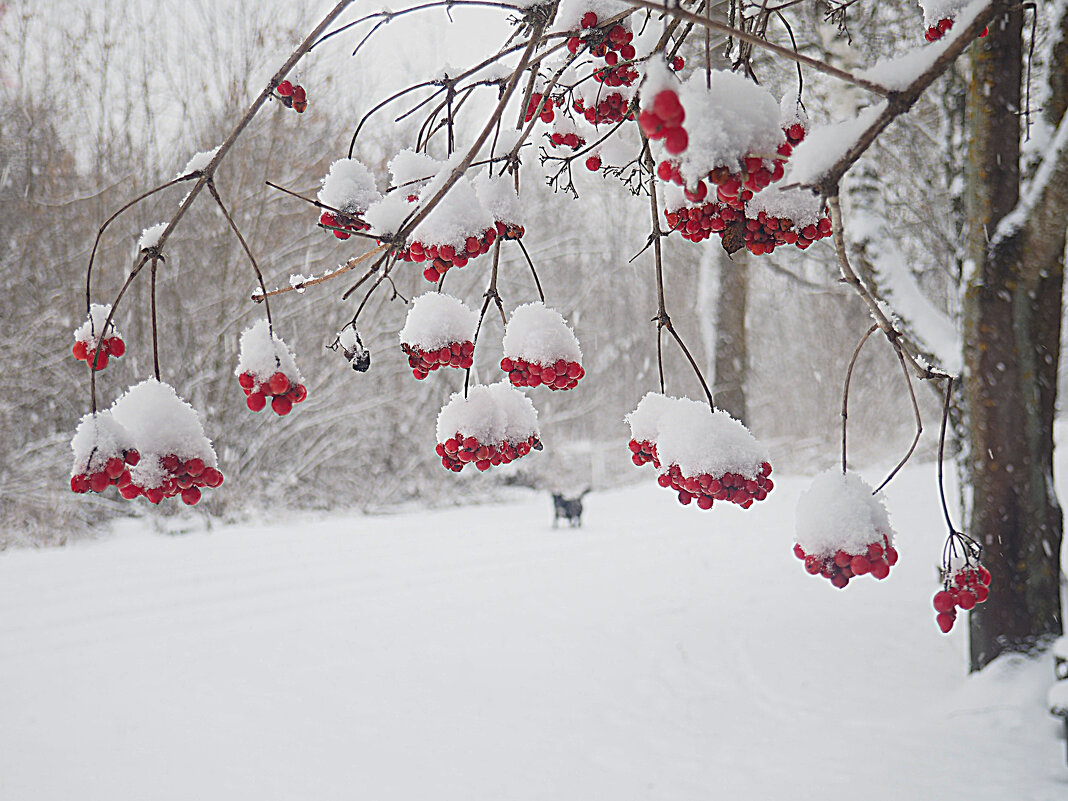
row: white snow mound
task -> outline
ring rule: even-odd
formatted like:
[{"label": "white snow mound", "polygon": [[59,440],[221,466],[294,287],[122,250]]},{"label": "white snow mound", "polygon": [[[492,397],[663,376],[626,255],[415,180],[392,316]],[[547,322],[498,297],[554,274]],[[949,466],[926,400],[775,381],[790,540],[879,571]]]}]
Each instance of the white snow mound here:
[{"label": "white snow mound", "polygon": [[288,377],[291,383],[304,383],[304,379],[297,367],[294,355],[288,345],[276,334],[271,333],[266,318],[259,320],[244,331],[240,338],[240,349],[238,362],[234,373],[237,377],[248,371],[259,382],[267,381],[276,372],[282,372]]},{"label": "white snow mound", "polygon": [[492,385],[476,385],[470,388],[467,398],[460,392],[455,393],[439,413],[436,430],[438,442],[443,442],[458,433],[464,436],[474,436],[481,444],[516,443],[527,440],[531,435],[540,436],[538,426],[537,411],[528,397],[505,380]]},{"label": "white snow mound", "polygon": [[322,180],[322,187],[316,197],[320,202],[350,216],[361,215],[374,203],[381,199],[381,195],[377,190],[374,177],[368,168],[358,160],[345,158],[333,162],[327,174]]},{"label": "white snow mound", "polygon": [[569,362],[581,363],[582,353],[574,332],[559,313],[539,301],[519,306],[513,312],[506,328],[503,340],[503,355],[514,358],[518,357],[530,362],[547,365],[562,359]]},{"label": "white snow mound", "polygon": [[135,447],[134,436],[116,420],[109,409],[87,414],[81,419],[71,442],[71,446],[74,456],[71,477],[81,474],[90,474],[102,470],[109,459],[116,456],[121,457],[125,451]]},{"label": "white snow mound", "polygon": [[[74,331],[74,340],[85,342],[90,347],[95,349],[104,335],[104,325],[112,308],[110,304],[100,304],[92,303],[86,321]],[[110,332],[105,336],[109,337],[118,335],[114,328],[114,322],[112,322]]]},{"label": "white snow mound", "polygon": [[874,543],[882,544],[884,534],[893,544],[893,533],[888,514],[881,496],[872,496],[872,487],[852,470],[844,474],[838,468],[832,468],[816,477],[807,491],[800,496],[796,517],[796,540],[808,554],[820,557],[832,556],[840,549],[853,554],[864,553],[868,545]]},{"label": "white snow mound", "polygon": [[439,349],[452,343],[472,341],[478,322],[478,315],[457,298],[443,293],[427,292],[414,299],[404,325],[399,334],[401,343],[426,351]]},{"label": "white snow mound", "polygon": [[677,465],[684,476],[695,476],[706,473],[718,477],[729,471],[754,480],[760,472],[763,463],[769,459],[766,449],[743,424],[722,410],[712,411],[707,404],[683,398],[677,399],[660,413],[656,439],[657,453],[664,473],[673,465]]}]

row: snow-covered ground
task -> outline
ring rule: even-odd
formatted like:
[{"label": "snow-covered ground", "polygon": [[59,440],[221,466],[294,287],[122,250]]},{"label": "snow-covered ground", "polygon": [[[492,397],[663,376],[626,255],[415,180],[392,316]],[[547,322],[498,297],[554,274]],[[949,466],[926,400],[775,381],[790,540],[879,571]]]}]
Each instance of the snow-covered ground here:
[{"label": "snow-covered ground", "polygon": [[1068,791],[1063,739],[1044,702],[1053,677],[1051,658],[1001,660],[978,676],[965,677],[963,625],[947,637],[937,632],[931,603],[943,535],[932,465],[921,465],[902,474],[886,493],[902,558],[887,580],[858,579],[842,592],[807,574],[791,552],[794,509],[807,480],[778,475],[770,499],[751,508],[684,509],[648,475],[647,485],[588,495],[583,529],[553,529],[547,494],[507,504],[383,517],[337,516],[283,519],[266,526],[234,526],[170,538],[130,522],[103,541],[44,551],[16,550],[0,555],[0,799],[7,801],[360,799],[422,801],[799,799],[1065,801]]}]

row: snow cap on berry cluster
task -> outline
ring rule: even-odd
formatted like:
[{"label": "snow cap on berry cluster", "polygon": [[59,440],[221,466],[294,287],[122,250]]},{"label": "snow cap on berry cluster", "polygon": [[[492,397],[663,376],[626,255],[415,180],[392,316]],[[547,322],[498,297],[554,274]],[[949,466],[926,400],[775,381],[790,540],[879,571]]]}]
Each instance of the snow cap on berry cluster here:
[{"label": "snow cap on berry cluster", "polygon": [[687,149],[678,157],[682,177],[691,185],[706,176],[714,167],[723,166],[735,171],[746,156],[774,157],[783,137],[780,125],[780,105],[768,91],[738,74],[725,71],[712,71],[711,89],[706,88],[704,72],[695,73],[677,88],[679,99],[686,112],[686,129],[689,136]]},{"label": "snow cap on berry cluster", "polygon": [[137,246],[139,251],[143,251],[157,246],[167,226],[167,222],[162,222],[144,229],[141,234]]},{"label": "snow cap on berry cluster", "polygon": [[183,460],[199,458],[209,467],[217,467],[216,454],[209,439],[205,435],[198,413],[167,384],[150,378],[132,387],[112,405],[111,412],[115,420],[131,434],[142,459],[130,470],[134,483],[145,488],[159,487],[166,476],[158,457],[172,454]]},{"label": "snow cap on berry cluster", "polygon": [[484,173],[477,176],[473,181],[478,198],[493,220],[512,225],[519,225],[522,221],[522,215],[520,201],[513,185],[508,178],[502,177],[494,178]]},{"label": "snow cap on berry cluster", "polygon": [[562,359],[570,362],[581,363],[582,354],[579,343],[573,331],[559,312],[549,308],[539,301],[516,307],[509,319],[503,339],[503,351],[505,356],[547,365]]},{"label": "snow cap on berry cluster", "polygon": [[377,190],[374,177],[368,168],[356,159],[343,158],[332,163],[327,174],[321,181],[322,187],[317,195],[318,201],[347,215],[361,214],[382,197]]},{"label": "snow cap on berry cluster", "polygon": [[282,372],[288,377],[291,383],[303,383],[304,379],[297,367],[294,356],[288,345],[279,337],[271,332],[266,319],[260,319],[244,331],[240,338],[240,353],[234,375],[239,376],[247,371],[259,382],[267,381],[275,372]]},{"label": "snow cap on berry cluster", "polygon": [[893,533],[887,511],[881,497],[872,494],[872,487],[855,472],[842,473],[840,469],[833,468],[816,477],[809,488],[799,499],[796,521],[796,540],[807,554],[822,557],[833,556],[839,549],[851,554],[866,553],[867,546],[873,543],[883,544],[884,535],[893,544]]},{"label": "snow cap on berry cluster", "polygon": [[722,410],[712,411],[707,404],[683,398],[677,399],[661,412],[656,439],[658,457],[665,470],[672,465],[677,465],[684,476],[695,476],[707,473],[717,477],[729,472],[753,479],[760,473],[762,465],[769,458],[766,450],[744,425]]},{"label": "snow cap on berry cluster", "polygon": [[399,334],[401,343],[416,347],[424,351],[433,350],[458,342],[472,342],[478,322],[478,315],[458,299],[450,295],[436,292],[427,292],[413,300],[404,325]]},{"label": "snow cap on berry cluster", "polygon": [[797,188],[781,189],[773,184],[752,197],[746,204],[746,216],[756,219],[761,211],[769,217],[790,219],[799,230],[809,225],[815,225],[825,216],[823,198],[807,190]]},{"label": "snow cap on berry cluster", "polygon": [[411,150],[404,150],[397,153],[389,162],[387,166],[390,172],[392,185],[402,191],[407,195],[417,195],[420,188],[441,170],[442,163],[428,155]]},{"label": "snow cap on berry cluster", "polygon": [[81,420],[71,441],[71,446],[74,456],[71,476],[102,471],[108,459],[117,456],[121,458],[125,451],[137,447],[133,435],[115,419],[110,409],[86,414]]},{"label": "snow cap on berry cluster", "polygon": [[529,398],[506,380],[493,385],[476,385],[470,388],[467,398],[460,392],[455,393],[439,413],[436,429],[438,442],[443,442],[459,433],[464,436],[473,436],[482,444],[495,445],[503,441],[512,444],[527,440],[531,435],[539,436],[537,412]]},{"label": "snow cap on berry cluster", "polygon": [[656,442],[659,433],[661,421],[680,400],[660,393],[650,392],[644,396],[635,409],[624,418],[625,422],[630,426],[632,439],[639,442]]},{"label": "snow cap on berry cluster", "polygon": [[[112,307],[108,305],[92,303],[87,318],[74,332],[74,338],[76,342],[86,342],[88,347],[96,348],[104,333],[103,328]],[[112,323],[110,336],[115,336],[114,323]]]},{"label": "snow cap on berry cluster", "polygon": [[[479,237],[494,226],[494,220],[483,206],[470,179],[464,176],[457,181],[418,226],[409,238],[409,243],[416,241],[431,245],[449,244],[459,248],[471,236]],[[446,163],[440,171],[419,193],[419,204],[425,204],[435,196],[448,179],[453,169],[466,154],[458,153],[453,159]]]}]

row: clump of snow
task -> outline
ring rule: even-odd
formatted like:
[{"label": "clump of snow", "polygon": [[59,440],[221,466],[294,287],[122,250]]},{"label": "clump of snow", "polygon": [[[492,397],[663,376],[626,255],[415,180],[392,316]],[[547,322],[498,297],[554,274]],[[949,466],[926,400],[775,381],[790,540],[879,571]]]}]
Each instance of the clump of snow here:
[{"label": "clump of snow", "polygon": [[[92,303],[87,318],[74,332],[74,338],[76,342],[85,342],[89,348],[97,348],[101,339],[105,337],[104,326],[112,308],[110,304],[100,304]],[[114,326],[114,322],[112,322],[106,336],[118,336]]]},{"label": "clump of snow", "polygon": [[1051,714],[1063,717],[1068,717],[1068,679],[1063,679],[1056,682],[1050,690],[1047,698],[1048,704]]},{"label": "clump of snow", "polygon": [[157,246],[163,233],[167,226],[167,222],[163,222],[144,229],[141,234],[138,243],[138,251],[148,250]]},{"label": "clump of snow", "polygon": [[71,476],[91,474],[103,470],[107,461],[113,457],[122,457],[126,451],[136,447],[133,435],[115,419],[110,409],[85,415],[81,420],[70,443],[74,456]]},{"label": "clump of snow", "polygon": [[970,12],[969,3],[974,7],[974,12],[964,24],[969,24],[977,12],[989,4],[984,0],[977,0],[973,2],[969,0],[919,0],[919,4],[923,11],[925,25],[929,27],[933,26],[943,19],[955,19],[966,7]]},{"label": "clump of snow", "polygon": [[599,24],[622,13],[633,11],[633,7],[619,0],[561,0],[554,20],[551,26],[551,32],[576,31],[580,30],[582,17],[588,12],[592,12],[597,15]]},{"label": "clump of snow", "polygon": [[503,339],[503,351],[505,356],[541,364],[550,364],[562,359],[569,362],[580,363],[582,355],[579,343],[573,331],[559,313],[539,301],[519,306],[513,312],[508,322]]},{"label": "clump of snow", "polygon": [[825,208],[823,199],[809,190],[798,188],[782,189],[773,184],[752,197],[746,204],[746,216],[755,219],[761,211],[770,217],[790,219],[798,229],[817,224],[825,215]]},{"label": "clump of snow", "polygon": [[796,517],[796,540],[807,554],[822,557],[833,556],[839,549],[853,554],[866,552],[867,546],[872,543],[883,544],[883,537],[893,544],[893,533],[887,511],[881,497],[872,494],[872,487],[855,472],[843,472],[833,468],[816,477],[807,491],[800,496]]},{"label": "clump of snow", "polygon": [[471,387],[466,399],[462,392],[455,393],[439,413],[436,429],[438,442],[443,442],[458,433],[466,437],[473,436],[482,444],[516,443],[528,440],[532,436],[540,436],[537,418],[537,411],[528,397],[505,380],[492,385],[476,385]]},{"label": "clump of snow", "polygon": [[198,152],[190,158],[183,169],[175,176],[179,178],[194,173],[202,171],[208,166],[219,150],[221,146],[217,146],[213,150]]},{"label": "clump of snow", "polygon": [[374,177],[368,168],[356,159],[343,158],[333,162],[327,174],[322,180],[322,187],[316,197],[320,202],[335,209],[348,216],[357,216],[366,211],[368,207],[379,200],[381,196],[376,187]]},{"label": "clump of snow", "polygon": [[780,103],[780,127],[787,128],[794,124],[799,124],[807,131],[810,125],[810,119],[805,109],[798,101],[797,95],[791,94],[786,94],[782,99]]},{"label": "clump of snow", "polygon": [[364,221],[370,226],[370,232],[377,237],[384,239],[392,237],[401,227],[406,219],[413,211],[413,205],[408,202],[405,190],[395,190],[385,196],[367,209],[363,216]]},{"label": "clump of snow", "polygon": [[[692,185],[706,176],[714,167],[725,166],[735,171],[744,157],[774,158],[783,138],[780,122],[780,105],[767,90],[734,73],[723,71],[713,71],[711,89],[706,88],[705,73],[697,72],[678,86],[677,92],[685,113],[684,127],[688,135],[688,146],[681,155],[673,157],[678,161],[680,171],[687,184]],[[643,102],[652,101],[656,95],[648,96],[643,88]],[[658,141],[655,146],[664,154],[663,143]]]},{"label": "clump of snow", "polygon": [[150,378],[132,387],[112,405],[111,412],[115,420],[129,432],[141,456],[139,463],[130,469],[133,482],[144,489],[159,487],[168,476],[160,461],[160,457],[173,455],[184,461],[200,457],[208,467],[217,467],[217,458],[211,443],[205,435],[198,413],[167,384]]},{"label": "clump of snow", "polygon": [[414,299],[399,337],[402,344],[410,345],[424,351],[435,350],[447,345],[472,341],[478,322],[478,315],[457,298],[443,293],[428,292]]},{"label": "clump of snow", "polygon": [[787,165],[783,185],[799,184],[807,186],[818,184],[825,174],[860,138],[886,108],[886,102],[882,101],[862,110],[855,118],[839,123],[809,130],[804,141],[797,145]]},{"label": "clump of snow", "polygon": [[635,409],[624,418],[625,422],[630,426],[632,439],[639,442],[656,442],[659,433],[661,421],[680,400],[660,393],[650,392],[644,396]]},{"label": "clump of snow", "polygon": [[1052,649],[1053,656],[1062,659],[1068,660],[1068,635],[1065,635],[1058,638],[1054,643]]},{"label": "clump of snow", "polygon": [[494,221],[498,221],[510,225],[521,225],[522,215],[520,201],[510,177],[493,177],[484,173],[477,176],[472,182],[479,200]]},{"label": "clump of snow", "polygon": [[276,333],[272,333],[266,319],[260,319],[245,330],[240,337],[240,349],[238,363],[234,374],[239,376],[247,372],[259,383],[267,382],[275,372],[283,372],[293,384],[303,384],[304,380],[297,366],[293,353],[289,347]]},{"label": "clump of snow", "polygon": [[658,457],[665,472],[675,464],[685,477],[706,474],[718,476],[731,472],[754,480],[760,473],[762,464],[768,460],[767,451],[743,424],[722,410],[713,411],[707,404],[683,398],[676,400],[660,412],[655,441]]},{"label": "clump of snow", "polygon": [[410,194],[417,194],[420,188],[441,170],[442,163],[423,153],[419,153],[412,150],[403,150],[395,155],[388,164],[393,186],[398,188],[410,190]]}]

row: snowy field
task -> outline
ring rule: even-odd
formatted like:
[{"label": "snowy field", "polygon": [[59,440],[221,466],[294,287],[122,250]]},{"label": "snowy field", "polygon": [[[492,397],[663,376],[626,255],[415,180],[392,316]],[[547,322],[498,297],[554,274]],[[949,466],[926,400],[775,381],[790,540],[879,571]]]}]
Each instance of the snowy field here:
[{"label": "snowy field", "polygon": [[1051,658],[1000,660],[980,675],[966,679],[964,626],[941,636],[930,604],[943,535],[932,464],[907,470],[887,492],[902,559],[885,582],[858,578],[844,592],[806,574],[791,552],[794,508],[807,480],[778,475],[770,499],[749,509],[681,507],[647,475],[647,485],[588,495],[583,529],[552,529],[548,495],[531,495],[509,504],[381,517],[341,516],[278,520],[273,526],[236,526],[169,537],[128,522],[107,539],[59,549],[0,553],[0,799],[7,801],[363,799],[412,801],[697,799],[1064,801],[1068,796],[1065,744],[1043,701],[1053,678]]}]

